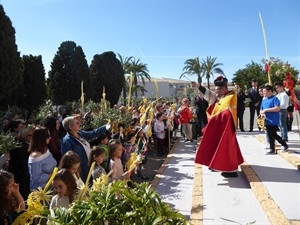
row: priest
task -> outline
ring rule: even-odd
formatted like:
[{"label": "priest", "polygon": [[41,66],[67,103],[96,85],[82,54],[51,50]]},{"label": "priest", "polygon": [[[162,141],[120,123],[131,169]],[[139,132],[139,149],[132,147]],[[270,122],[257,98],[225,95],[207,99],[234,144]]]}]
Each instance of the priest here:
[{"label": "priest", "polygon": [[199,89],[200,93],[209,103],[209,107],[207,108],[208,124],[202,129],[203,136],[196,154],[195,163],[201,164],[209,167],[213,171],[220,171],[222,176],[227,177],[238,177],[238,166],[244,162],[236,136],[237,114],[237,95],[236,91],[229,91],[227,85],[228,81],[226,77],[220,76],[214,80],[215,88],[214,92],[206,88],[195,82],[192,82],[192,86]]}]

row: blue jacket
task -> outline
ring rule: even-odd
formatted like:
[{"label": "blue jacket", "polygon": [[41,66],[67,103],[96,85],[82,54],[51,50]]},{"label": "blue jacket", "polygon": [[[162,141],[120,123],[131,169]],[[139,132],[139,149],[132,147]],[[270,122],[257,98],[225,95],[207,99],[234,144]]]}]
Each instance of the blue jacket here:
[{"label": "blue jacket", "polygon": [[[81,161],[81,166],[80,164],[81,172],[81,177],[84,183],[86,179],[89,171],[88,160],[85,150],[81,143],[73,136],[68,133],[64,136],[61,148],[62,155],[64,155],[67,151],[71,151],[70,150],[74,152],[80,157]],[[84,131],[80,130],[78,133],[81,137],[87,141],[90,141],[96,138],[101,134],[107,131],[106,126],[107,125],[104,125],[100,127],[91,131]]]}]

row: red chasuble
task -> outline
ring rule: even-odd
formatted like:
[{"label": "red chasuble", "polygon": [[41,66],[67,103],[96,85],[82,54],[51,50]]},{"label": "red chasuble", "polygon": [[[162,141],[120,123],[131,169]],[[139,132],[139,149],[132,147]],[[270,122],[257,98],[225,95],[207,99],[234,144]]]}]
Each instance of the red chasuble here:
[{"label": "red chasuble", "polygon": [[203,130],[203,137],[201,141],[196,155],[195,162],[200,164],[205,165],[212,169],[227,172],[233,171],[238,169],[238,166],[244,162],[236,136],[236,125],[237,118],[236,113],[237,97],[236,92],[231,92],[225,96],[218,101],[214,104],[210,105],[207,111],[208,118],[209,118],[207,126]]}]

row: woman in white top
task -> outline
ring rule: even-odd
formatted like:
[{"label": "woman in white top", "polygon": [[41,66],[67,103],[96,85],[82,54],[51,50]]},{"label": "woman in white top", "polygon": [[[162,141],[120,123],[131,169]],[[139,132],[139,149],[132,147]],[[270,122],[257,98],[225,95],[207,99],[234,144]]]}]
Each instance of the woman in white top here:
[{"label": "woman in white top", "polygon": [[30,190],[36,189],[39,187],[44,188],[48,180],[52,173],[54,168],[58,164],[48,149],[48,145],[51,137],[48,129],[44,127],[40,127],[33,130],[32,137],[29,148],[29,154],[28,165],[30,177]]}]

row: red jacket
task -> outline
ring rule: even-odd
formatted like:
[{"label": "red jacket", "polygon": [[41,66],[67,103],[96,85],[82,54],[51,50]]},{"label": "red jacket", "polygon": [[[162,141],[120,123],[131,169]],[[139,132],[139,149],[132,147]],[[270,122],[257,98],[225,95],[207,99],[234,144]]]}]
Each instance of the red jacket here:
[{"label": "red jacket", "polygon": [[180,113],[180,120],[181,124],[185,124],[189,123],[189,122],[193,117],[193,115],[189,108],[187,108],[183,109]]}]

